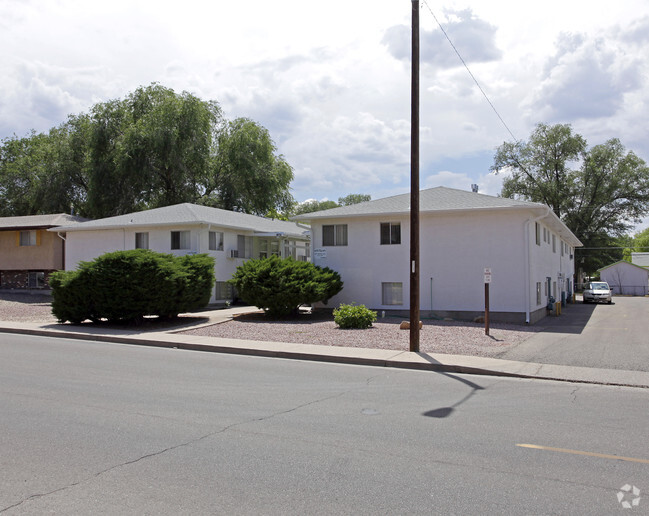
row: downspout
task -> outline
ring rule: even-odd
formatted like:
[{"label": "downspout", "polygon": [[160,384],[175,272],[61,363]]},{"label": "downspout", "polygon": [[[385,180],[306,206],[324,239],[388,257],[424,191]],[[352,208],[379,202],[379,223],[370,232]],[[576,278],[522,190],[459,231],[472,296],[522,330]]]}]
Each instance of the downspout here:
[{"label": "downspout", "polygon": [[525,303],[526,309],[526,318],[525,320],[526,324],[530,324],[531,308],[530,294],[531,272],[531,256],[530,249],[533,244],[529,236],[531,224],[537,222],[548,215],[550,208],[545,205],[546,213],[533,219],[528,219],[525,229],[525,236],[527,244],[525,247],[525,255],[526,267],[525,276],[526,274],[525,283],[525,293],[526,299]]},{"label": "downspout", "polygon": [[57,232],[57,236],[62,239],[63,243],[62,244],[62,254],[61,252],[62,260],[62,269],[66,271],[65,260],[65,255],[66,237],[62,236],[60,232]]}]

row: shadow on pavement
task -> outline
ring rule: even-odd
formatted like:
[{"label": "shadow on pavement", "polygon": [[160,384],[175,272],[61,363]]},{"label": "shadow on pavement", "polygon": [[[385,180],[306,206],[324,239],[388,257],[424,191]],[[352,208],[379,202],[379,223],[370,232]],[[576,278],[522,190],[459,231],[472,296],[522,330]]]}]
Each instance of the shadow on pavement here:
[{"label": "shadow on pavement", "polygon": [[592,316],[596,305],[579,303],[566,304],[563,308],[560,316],[549,315],[537,323],[537,325],[541,332],[556,333],[581,334]]}]

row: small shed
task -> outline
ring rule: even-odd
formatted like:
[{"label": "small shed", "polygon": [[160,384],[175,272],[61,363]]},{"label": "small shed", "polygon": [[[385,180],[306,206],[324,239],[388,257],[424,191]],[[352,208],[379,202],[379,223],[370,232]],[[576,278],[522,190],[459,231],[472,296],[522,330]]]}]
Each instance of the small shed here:
[{"label": "small shed", "polygon": [[613,293],[619,295],[644,296],[649,295],[649,269],[624,261],[619,261],[608,266],[599,269],[601,280],[607,282],[611,288]]}]

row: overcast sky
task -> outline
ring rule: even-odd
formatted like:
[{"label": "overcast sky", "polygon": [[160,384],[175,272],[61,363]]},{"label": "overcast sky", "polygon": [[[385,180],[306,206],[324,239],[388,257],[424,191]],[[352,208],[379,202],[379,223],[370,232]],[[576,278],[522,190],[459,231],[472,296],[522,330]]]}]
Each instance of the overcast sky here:
[{"label": "overcast sky", "polygon": [[[377,198],[409,191],[410,119],[410,30],[411,0],[276,0],[214,1],[120,0],[0,0],[0,138],[46,130],[65,121],[68,114],[88,111],[94,103],[124,96],[139,86],[155,82],[220,103],[226,118],[249,117],[268,128],[279,150],[294,168],[293,195],[298,199],[336,199],[350,193],[367,193]],[[496,147],[511,138],[444,37],[430,11],[437,17],[516,139],[526,139],[536,123],[570,123],[592,146],[617,136],[627,148],[649,162],[649,3],[645,0],[547,0],[543,2],[421,0],[421,187],[445,186],[469,190],[475,182],[483,193],[498,194],[502,178],[488,173]]]}]

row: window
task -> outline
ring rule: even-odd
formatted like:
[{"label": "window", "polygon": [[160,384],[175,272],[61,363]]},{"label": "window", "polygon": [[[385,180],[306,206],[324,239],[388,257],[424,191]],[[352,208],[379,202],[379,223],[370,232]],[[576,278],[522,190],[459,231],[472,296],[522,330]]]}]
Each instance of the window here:
[{"label": "window", "polygon": [[380,241],[381,245],[400,244],[401,242],[401,238],[400,223],[380,223]]},{"label": "window", "polygon": [[543,229],[543,241],[545,242],[549,241],[547,239],[547,230],[544,226]]},{"label": "window", "polygon": [[20,231],[19,238],[19,246],[34,246],[38,245],[37,242],[37,231],[33,230],[28,231]]},{"label": "window", "polygon": [[260,240],[259,244],[260,246],[259,258],[267,258],[268,256],[268,241],[266,240]]},{"label": "window", "polygon": [[401,282],[383,282],[382,285],[382,305],[403,305],[403,286]]},{"label": "window", "polygon": [[540,245],[540,226],[538,222],[535,223],[535,227],[536,245]]},{"label": "window", "polygon": [[237,235],[237,244],[238,258],[250,258],[252,255],[252,237],[243,235]]},{"label": "window", "polygon": [[222,251],[223,249],[223,240],[224,236],[223,232],[210,231],[208,239],[209,239],[208,246],[209,250],[213,250]]},{"label": "window", "polygon": [[347,224],[343,224],[341,225],[323,225],[323,241],[323,246],[348,246],[347,228]]},{"label": "window", "polygon": [[223,281],[215,281],[215,300],[234,300],[234,287],[227,282]]},{"label": "window", "polygon": [[280,256],[279,247],[279,241],[275,240],[274,240],[270,242],[270,251],[271,255],[278,256]]},{"label": "window", "polygon": [[45,277],[44,272],[28,272],[28,288],[45,288]]},{"label": "window", "polygon": [[190,231],[171,231],[171,250],[181,250],[190,249]]},{"label": "window", "polygon": [[552,249],[555,254],[556,252],[556,237],[553,233],[552,235]]},{"label": "window", "polygon": [[562,240],[560,243],[561,255],[562,256],[564,256],[565,244]]},{"label": "window", "polygon": [[537,305],[541,305],[542,303],[541,286],[541,282],[537,282],[536,285],[536,299]]},{"label": "window", "polygon": [[138,249],[149,249],[149,233],[147,232],[143,232],[141,233],[135,233],[135,248]]}]

